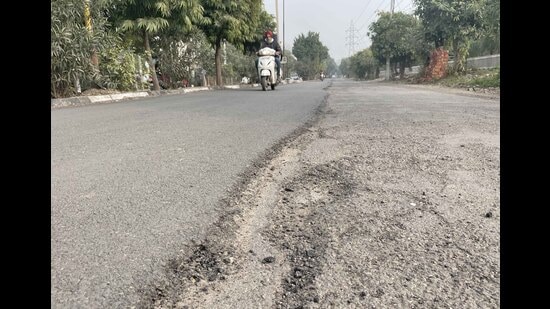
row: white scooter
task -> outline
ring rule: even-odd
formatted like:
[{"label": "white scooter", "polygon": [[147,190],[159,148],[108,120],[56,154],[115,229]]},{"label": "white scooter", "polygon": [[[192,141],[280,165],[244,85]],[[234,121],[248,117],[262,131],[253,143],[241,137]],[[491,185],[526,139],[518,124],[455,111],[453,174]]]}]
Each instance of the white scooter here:
[{"label": "white scooter", "polygon": [[272,90],[275,90],[275,88],[278,83],[278,79],[276,65],[275,61],[276,53],[274,49],[268,47],[264,47],[257,52],[258,57],[258,74],[263,91],[266,91],[267,87],[271,87]]}]

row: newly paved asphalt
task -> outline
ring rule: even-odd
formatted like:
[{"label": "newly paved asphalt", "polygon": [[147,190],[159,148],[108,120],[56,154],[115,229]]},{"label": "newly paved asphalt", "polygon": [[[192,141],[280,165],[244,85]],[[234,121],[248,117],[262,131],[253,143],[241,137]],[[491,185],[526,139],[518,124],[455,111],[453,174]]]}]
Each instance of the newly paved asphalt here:
[{"label": "newly paved asphalt", "polygon": [[311,119],[325,98],[329,80],[282,85],[274,91],[253,87],[151,96],[123,100],[94,98],[52,101],[51,120],[51,308],[125,308],[139,300],[140,290],[149,281],[163,276],[162,265],[193,241],[202,239],[206,230],[218,217],[217,207],[232,188],[265,152]]}]

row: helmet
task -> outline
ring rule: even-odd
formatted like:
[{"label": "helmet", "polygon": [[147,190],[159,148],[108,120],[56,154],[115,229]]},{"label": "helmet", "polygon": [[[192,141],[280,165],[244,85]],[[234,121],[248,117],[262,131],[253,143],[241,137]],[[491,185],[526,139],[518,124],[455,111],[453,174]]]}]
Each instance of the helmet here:
[{"label": "helmet", "polygon": [[271,37],[273,37],[273,34],[271,30],[268,30],[264,32],[264,37],[267,37],[269,35]]}]

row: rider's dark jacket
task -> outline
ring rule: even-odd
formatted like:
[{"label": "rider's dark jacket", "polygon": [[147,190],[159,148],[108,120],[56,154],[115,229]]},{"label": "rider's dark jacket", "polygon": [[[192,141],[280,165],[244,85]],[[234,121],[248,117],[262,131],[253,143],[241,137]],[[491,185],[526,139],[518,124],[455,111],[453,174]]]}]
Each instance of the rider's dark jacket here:
[{"label": "rider's dark jacket", "polygon": [[272,43],[268,43],[266,39],[264,39],[261,43],[260,49],[266,47],[272,48],[273,49],[281,53],[281,48],[279,43],[274,39],[273,39]]}]

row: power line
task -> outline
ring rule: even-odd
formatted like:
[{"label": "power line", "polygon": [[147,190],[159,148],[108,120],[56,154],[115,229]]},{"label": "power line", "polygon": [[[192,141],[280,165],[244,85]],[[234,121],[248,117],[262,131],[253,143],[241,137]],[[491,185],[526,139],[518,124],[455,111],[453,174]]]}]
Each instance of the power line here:
[{"label": "power line", "polygon": [[373,14],[367,19],[366,20],[363,24],[359,29],[360,32],[366,25],[371,23],[373,21],[373,17],[375,17],[377,15],[378,11],[382,5],[383,4],[385,4],[386,0],[381,0],[377,8],[375,9]]},{"label": "power line", "polygon": [[[404,8],[399,7],[406,1],[404,0],[398,0],[396,5],[395,0],[391,0],[389,4],[389,8],[387,9],[390,13],[394,13],[396,11],[401,11],[406,13],[409,9],[410,10],[414,11],[414,7],[412,2],[408,3],[408,5]],[[380,7],[384,7],[388,4],[387,0],[381,0],[378,4],[377,8],[375,9],[373,14],[367,19],[365,21],[360,28],[354,28],[355,32],[361,32],[365,26],[370,24],[370,23],[374,22],[378,12],[381,12]],[[352,41],[356,45],[361,45],[361,43],[368,43],[369,39],[367,34],[368,30],[363,37],[363,35],[359,35],[357,40]],[[367,4],[359,16],[362,16],[366,9],[368,5]],[[354,46],[354,51],[356,47]]]},{"label": "power line", "polygon": [[363,14],[366,10],[368,6],[371,2],[372,1],[368,1],[367,3],[360,14],[359,15],[359,16],[355,19],[356,23]]},{"label": "power line", "polygon": [[412,11],[414,11],[414,9],[412,0],[406,7],[405,5],[404,9],[401,5],[404,0],[400,0],[396,5],[396,9],[398,9],[402,12],[405,13],[410,14],[413,12],[408,13],[409,10],[412,9],[413,9]]}]

